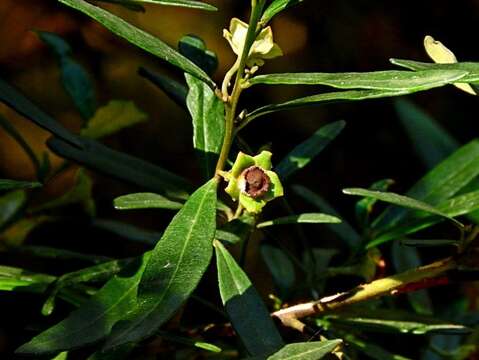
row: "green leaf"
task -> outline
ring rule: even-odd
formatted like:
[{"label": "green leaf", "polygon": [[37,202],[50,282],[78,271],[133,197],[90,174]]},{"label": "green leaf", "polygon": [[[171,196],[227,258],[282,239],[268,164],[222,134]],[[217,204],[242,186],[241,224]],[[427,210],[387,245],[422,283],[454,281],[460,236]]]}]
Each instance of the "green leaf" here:
[{"label": "green leaf", "polygon": [[106,351],[99,350],[89,356],[87,360],[124,360],[131,359],[130,354],[138,344],[126,344],[113,349]]},{"label": "green leaf", "polygon": [[151,335],[174,314],[189,297],[201,279],[209,264],[212,254],[212,244],[216,228],[216,198],[217,184],[216,180],[212,179],[196,191],[175,216],[165,231],[163,236],[154,249],[144,271],[138,291],[138,306],[127,314],[121,323],[115,327],[107,342],[106,348],[112,348],[122,344],[140,340]]},{"label": "green leaf", "polygon": [[31,210],[33,212],[38,212],[43,211],[74,204],[81,204],[89,215],[94,215],[95,211],[95,204],[92,197],[92,190],[93,184],[92,180],[85,170],[80,168],[77,172],[73,187],[61,196],[36,207]]},{"label": "green leaf", "polygon": [[408,101],[398,99],[395,103],[396,110],[400,119],[408,134],[418,154],[428,168],[432,168],[456,150],[461,145],[453,138],[449,134],[444,128],[432,118],[412,103]]},{"label": "green leaf", "polygon": [[417,248],[424,247],[434,247],[455,246],[455,247],[459,246],[459,240],[439,239],[402,239],[399,243],[402,245],[406,246],[419,247]]},{"label": "green leaf", "polygon": [[[479,175],[479,140],[474,140],[460,148],[428,173],[411,188],[406,194],[407,196],[427,203],[433,205],[437,205],[453,196],[457,193]],[[389,208],[378,217],[372,224],[375,229],[382,231],[403,221],[408,214],[408,210],[395,207]]]},{"label": "green leaf", "polygon": [[207,49],[206,44],[202,39],[194,35],[186,35],[180,39],[178,46],[179,52],[190,60],[206,72],[207,74],[212,75],[218,67],[218,60],[217,55],[213,52]]},{"label": "green leaf", "polygon": [[161,237],[163,233],[146,230],[133,225],[118,221],[113,220],[101,219],[96,218],[92,220],[92,225],[96,227],[112,233],[129,240],[149,245],[155,245]]},{"label": "green leaf", "polygon": [[[47,259],[66,260],[78,260],[89,263],[98,264],[105,263],[112,260],[108,257],[98,255],[81,253],[69,250],[63,249],[59,249],[51,247],[46,246],[22,245],[10,249],[10,251],[17,253],[30,255],[29,256]],[[42,221],[52,221],[48,218]],[[38,220],[42,220],[41,216]],[[14,224],[17,225],[18,223]]]},{"label": "green leaf", "polygon": [[76,271],[64,274],[55,281],[50,288],[48,297],[43,306],[42,310],[42,314],[46,316],[51,315],[55,306],[55,299],[57,295],[63,288],[74,285],[91,282],[100,282],[108,280],[134,261],[131,259],[125,259],[121,260],[114,260],[106,262],[100,264]]},{"label": "green leaf", "polygon": [[278,225],[305,223],[315,224],[320,223],[328,223],[332,224],[341,223],[341,219],[337,218],[337,217],[326,214],[320,213],[305,213],[303,214],[283,217],[276,219],[263,222],[257,225],[257,228],[261,228]]},{"label": "green leaf", "polygon": [[267,8],[264,12],[261,21],[262,24],[266,24],[276,15],[282,11],[290,7],[298,4],[304,1],[305,0],[274,0]]},{"label": "green leaf", "polygon": [[112,100],[106,105],[98,109],[94,115],[89,121],[86,127],[81,130],[81,135],[95,139],[101,138],[115,133],[122,129],[129,127],[147,120],[147,115],[139,109],[136,106],[132,101]]},{"label": "green leaf", "polygon": [[[356,203],[355,209],[356,217],[360,226],[365,230],[369,225],[369,218],[377,201],[377,199],[367,197],[360,200]],[[385,191],[395,182],[390,179],[386,179],[373,183],[369,190],[374,190]]]},{"label": "green leaf", "polygon": [[187,99],[187,105],[193,121],[193,143],[194,147],[199,153],[201,164],[206,178],[211,178],[214,174],[215,167],[217,159],[222,147],[225,130],[225,122],[224,118],[225,114],[224,104],[208,86],[204,82],[186,74],[186,78],[189,88]]},{"label": "green leaf", "polygon": [[[394,226],[384,228],[382,231],[379,231],[375,238],[367,246],[367,248],[373,247],[393,239],[399,238],[426,228],[436,224],[442,220],[442,218],[437,216],[431,216],[427,214],[415,213],[412,219],[407,218]],[[472,192],[456,196],[443,202],[436,206],[437,209],[451,217],[455,217],[467,214],[479,209],[479,191]]]},{"label": "green leaf", "polygon": [[[397,242],[394,242],[392,248],[392,261],[396,270],[398,273],[413,269],[421,266],[422,264],[418,251],[414,248],[410,247],[402,246]],[[409,302],[416,313],[426,315],[433,315],[433,307],[431,299],[427,290],[418,290],[420,291],[408,292],[407,295]]]},{"label": "green leaf", "polygon": [[217,11],[217,8],[209,4],[205,3],[201,1],[187,0],[99,0],[97,1],[112,2],[129,6],[133,4],[144,3],[148,3],[169,6],[173,6],[204,10],[209,11]]},{"label": "green leaf", "polygon": [[440,216],[444,217],[450,220],[458,226],[463,228],[463,224],[456,220],[452,217],[437,208],[430,205],[424,202],[408,197],[394,193],[390,192],[383,192],[357,188],[350,188],[346,189],[343,189],[343,193],[349,195],[355,195],[360,196],[371,197],[385,202],[404,207],[427,212]]},{"label": "green leaf", "polygon": [[49,115],[39,108],[23,95],[23,94],[0,78],[0,100],[20,114],[29,119],[37,125],[67,142],[71,145],[80,148],[83,146],[77,137]]},{"label": "green leaf", "polygon": [[43,185],[41,183],[37,182],[20,181],[14,180],[4,179],[0,179],[0,191],[10,190],[23,189],[28,189],[40,187]]},{"label": "green leaf", "polygon": [[150,193],[135,193],[117,197],[114,201],[114,205],[115,209],[120,210],[142,209],[157,208],[167,209],[174,210],[179,210],[183,205],[181,203],[169,200],[169,199],[158,194]]},{"label": "green leaf", "polygon": [[[343,218],[331,207],[331,205],[325,201],[322,197],[308,189],[300,185],[293,185],[292,190],[303,199],[317,208],[322,211],[333,215],[339,218]],[[352,248],[356,248],[360,245],[361,241],[361,237],[356,231],[350,224],[343,220],[340,224],[336,224],[328,226],[335,233],[342,239]]]},{"label": "green leaf", "polygon": [[50,275],[35,273],[19,268],[0,265],[0,290],[5,291],[27,291],[35,293],[43,293],[49,284],[55,280],[55,277]]},{"label": "green leaf", "polygon": [[16,190],[3,195],[0,198],[0,230],[11,221],[14,217],[25,205],[27,201],[27,196],[25,190]]},{"label": "green leaf", "polygon": [[282,180],[284,180],[300,169],[304,167],[325,148],[331,141],[335,139],[344,128],[346,124],[344,121],[338,121],[322,127],[318,130],[308,139],[294,148],[276,167],[275,170]]},{"label": "green leaf", "polygon": [[43,179],[43,175],[47,172],[42,171],[42,165],[33,150],[27,142],[23,137],[11,123],[6,119],[0,115],[0,127],[4,129],[22,148],[29,158],[35,168],[36,174],[38,179],[41,180]]},{"label": "green leaf", "polygon": [[129,10],[134,11],[141,12],[145,12],[145,8],[138,3],[137,0],[97,0],[97,1],[109,3],[119,5]]},{"label": "green leaf", "polygon": [[68,358],[68,352],[62,352],[53,358],[50,360],[67,360]]},{"label": "green leaf", "polygon": [[83,67],[71,57],[72,53],[70,45],[59,36],[53,33],[40,31],[36,31],[39,38],[53,50],[57,56],[61,72],[61,77],[64,88],[72,99],[76,107],[79,111],[82,117],[86,120],[90,119],[94,114],[96,107],[96,97],[93,83],[90,77]]},{"label": "green leaf", "polygon": [[72,160],[103,173],[139,186],[154,192],[165,193],[175,198],[185,199],[189,190],[192,188],[191,184],[185,179],[162,168],[135,157],[110,149],[102,144],[91,139],[76,137],[82,145],[82,148],[78,148],[58,138],[50,138],[47,143],[50,149],[61,156]]},{"label": "green leaf", "polygon": [[186,110],[187,106],[186,101],[188,93],[188,88],[183,84],[166,76],[159,73],[154,72],[143,67],[139,67],[138,74],[151,82],[164,92],[165,94],[181,108]]},{"label": "green leaf", "polygon": [[[185,57],[177,52],[159,39],[144,31],[130,24],[118,17],[99,7],[93,5],[83,0],[58,0],[62,3],[80,11],[99,22],[112,32],[148,52],[164,60],[190,74],[200,79],[213,89],[216,87],[215,83],[211,80],[207,74],[196,65]],[[182,2],[179,0],[175,3]]]},{"label": "green leaf", "polygon": [[341,73],[293,73],[257,75],[248,81],[252,85],[259,84],[278,85],[282,84],[291,85],[321,85],[328,86],[340,89],[365,89],[376,90],[413,92],[431,88],[437,86],[441,86],[464,77],[467,75],[467,71],[461,70],[427,70],[414,72],[408,71],[399,71],[393,70],[389,71],[363,72]]},{"label": "green leaf", "polygon": [[295,283],[295,271],[293,263],[287,255],[279,248],[269,245],[263,245],[261,248],[261,255],[269,270],[272,275],[274,281],[282,295],[287,295],[294,285]]},{"label": "green leaf", "polygon": [[334,340],[328,340],[313,342],[294,343],[286,345],[280,350],[269,356],[247,358],[247,360],[258,360],[262,359],[271,360],[319,360],[331,353],[342,344],[342,340],[338,339]]},{"label": "green leaf", "polygon": [[201,341],[199,341],[193,338],[189,338],[172,334],[164,331],[159,331],[158,334],[161,338],[167,341],[181,344],[215,353],[219,353],[223,350],[216,345]]},{"label": "green leaf", "polygon": [[400,66],[408,69],[417,71],[426,70],[434,70],[447,71],[454,70],[465,71],[468,73],[461,79],[461,83],[474,83],[479,82],[479,63],[475,62],[463,62],[443,64],[433,63],[419,62],[417,61],[398,59],[393,58],[389,60],[392,64]]},{"label": "green leaf", "polygon": [[284,344],[266,307],[247,276],[224,246],[219,242],[215,242],[215,248],[219,286],[222,301],[234,328],[248,352],[252,355],[257,355],[268,354],[281,348]]},{"label": "green leaf", "polygon": [[30,342],[23,345],[16,351],[17,354],[32,355],[49,354],[83,346],[96,342],[108,336],[114,324],[123,318],[136,304],[136,295],[139,282],[147,261],[148,257],[144,256],[129,268],[109,280],[91,299],[78,309],[72,312],[67,318],[33,338]]}]

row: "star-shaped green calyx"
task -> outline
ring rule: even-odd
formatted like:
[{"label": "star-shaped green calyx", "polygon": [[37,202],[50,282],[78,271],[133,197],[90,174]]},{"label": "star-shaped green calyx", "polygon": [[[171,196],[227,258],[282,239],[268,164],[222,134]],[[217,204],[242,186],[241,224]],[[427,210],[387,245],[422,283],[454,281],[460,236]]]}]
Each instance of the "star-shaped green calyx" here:
[{"label": "star-shaped green calyx", "polygon": [[260,213],[267,202],[283,195],[283,187],[277,174],[270,169],[272,168],[271,159],[272,153],[268,151],[263,151],[254,157],[241,152],[238,155],[230,171],[228,172],[220,172],[221,176],[229,183],[225,190],[229,194],[233,200],[238,201],[245,208],[247,212],[255,214]]}]

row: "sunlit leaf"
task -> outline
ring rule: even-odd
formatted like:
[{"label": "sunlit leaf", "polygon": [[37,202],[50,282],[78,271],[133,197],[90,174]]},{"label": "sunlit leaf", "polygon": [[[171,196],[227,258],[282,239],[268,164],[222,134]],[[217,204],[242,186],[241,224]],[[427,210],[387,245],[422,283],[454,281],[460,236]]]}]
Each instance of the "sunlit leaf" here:
[{"label": "sunlit leaf", "polygon": [[198,153],[203,170],[206,178],[211,178],[214,174],[215,167],[217,159],[222,147],[225,129],[224,122],[224,112],[225,114],[224,103],[216,95],[205,83],[198,79],[186,74],[186,78],[189,88],[187,99],[187,105],[193,121],[193,144]]},{"label": "sunlit leaf", "polygon": [[308,224],[329,223],[341,223],[341,219],[327,214],[317,213],[305,213],[303,214],[283,217],[276,219],[263,222],[258,224],[256,228],[261,228],[278,225],[293,224],[302,223],[300,224],[310,223]]},{"label": "sunlit leaf", "polygon": [[178,202],[172,201],[165,197],[158,194],[150,193],[134,193],[117,197],[114,201],[114,207],[118,210],[142,209],[157,208],[176,210],[180,209],[184,205]]},{"label": "sunlit leaf", "polygon": [[[360,200],[356,203],[355,210],[356,215],[359,224],[363,229],[369,227],[369,218],[373,210],[374,206],[378,200],[374,198],[367,197]],[[395,182],[390,179],[386,179],[378,181],[371,185],[370,190],[387,191],[390,186]]]},{"label": "sunlit leaf", "polygon": [[336,340],[328,340],[312,342],[294,343],[286,345],[280,350],[275,353],[268,356],[247,358],[247,360],[258,360],[262,359],[271,360],[319,360],[330,354],[342,344],[342,340],[338,339]]},{"label": "sunlit leaf", "polygon": [[188,73],[200,79],[213,89],[215,88],[214,82],[210,79],[208,75],[196,65],[185,57],[170,47],[162,41],[148,33],[132,25],[120,18],[97,6],[91,4],[83,0],[58,0],[62,3],[80,11],[97,21],[114,33],[146,51],[166,61]]},{"label": "sunlit leaf", "polygon": [[298,4],[304,1],[305,0],[274,0],[266,9],[263,14],[261,21],[261,23],[266,24],[276,15],[283,11],[284,10],[290,7]]},{"label": "sunlit leaf", "polygon": [[255,355],[268,354],[281,348],[284,344],[269,313],[259,295],[254,288],[247,276],[224,246],[219,242],[215,242],[215,247],[218,275],[219,287],[222,300],[232,324],[245,347],[251,355]]},{"label": "sunlit leaf", "polygon": [[338,121],[322,127],[318,130],[309,138],[305,141],[297,146],[282,160],[278,164],[275,168],[275,172],[279,175],[282,180],[284,180],[300,169],[304,167],[325,148],[328,146],[331,141],[335,139],[344,128],[346,124],[344,121]]},{"label": "sunlit leaf", "polygon": [[133,5],[137,5],[141,3],[148,3],[161,5],[182,7],[194,9],[197,9],[211,11],[215,11],[218,9],[213,6],[202,1],[188,0],[97,0],[99,1],[115,3],[129,7]]},{"label": "sunlit leaf", "polygon": [[81,135],[95,139],[111,135],[124,128],[129,127],[147,120],[147,115],[139,109],[137,107],[132,101],[112,100],[106,105],[98,109],[94,115],[88,122],[86,127],[81,130]]},{"label": "sunlit leaf", "polygon": [[175,313],[191,294],[201,279],[209,264],[212,255],[213,243],[216,226],[216,196],[217,184],[216,180],[212,179],[196,191],[175,216],[165,231],[163,236],[154,248],[144,271],[138,291],[138,300],[136,308],[131,308],[122,321],[114,329],[107,342],[106,348],[112,348],[123,344],[140,340],[151,335]]}]

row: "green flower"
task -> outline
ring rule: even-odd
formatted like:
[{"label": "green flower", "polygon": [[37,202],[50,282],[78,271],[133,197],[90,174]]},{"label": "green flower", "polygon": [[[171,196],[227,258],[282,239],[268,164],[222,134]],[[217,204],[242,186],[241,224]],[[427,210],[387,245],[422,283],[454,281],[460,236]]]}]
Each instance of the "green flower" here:
[{"label": "green flower", "polygon": [[275,172],[271,171],[271,152],[264,151],[254,157],[240,152],[237,157],[235,162],[229,172],[220,172],[221,176],[229,183],[225,190],[229,194],[233,200],[238,201],[245,208],[247,212],[255,214],[260,213],[267,202],[283,195],[283,188],[278,176]]},{"label": "green flower", "polygon": [[[273,35],[271,27],[268,26],[261,31],[254,42],[250,49],[246,65],[250,68],[254,66],[262,66],[264,63],[264,59],[270,59],[284,55],[283,54],[281,48],[273,42]],[[237,18],[232,18],[230,24],[229,31],[225,29],[223,31],[223,36],[226,38],[236,55],[241,56],[246,39],[248,29],[248,25]]]}]

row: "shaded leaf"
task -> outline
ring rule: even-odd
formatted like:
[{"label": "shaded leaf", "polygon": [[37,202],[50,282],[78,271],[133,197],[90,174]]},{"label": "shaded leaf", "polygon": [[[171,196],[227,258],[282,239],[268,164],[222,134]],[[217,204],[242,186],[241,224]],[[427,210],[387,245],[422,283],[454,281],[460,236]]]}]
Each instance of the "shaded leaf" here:
[{"label": "shaded leaf", "polygon": [[343,193],[349,195],[353,195],[370,197],[386,202],[400,206],[417,210],[425,211],[436,215],[444,217],[450,220],[460,227],[463,227],[463,225],[452,217],[437,208],[418,200],[391,192],[383,192],[357,188],[350,188],[346,189],[343,189]]},{"label": "shaded leaf", "polygon": [[369,357],[369,358],[377,360],[412,360],[400,355],[391,353],[380,346],[375,344],[364,341],[350,333],[344,335],[344,339],[346,343],[351,345],[355,348]]},{"label": "shaded leaf", "polygon": [[215,249],[218,275],[219,287],[222,300],[232,324],[245,347],[251,355],[255,355],[268,354],[281,348],[284,344],[265,305],[251,283],[247,276],[224,246],[219,242],[215,242]]},{"label": "shaded leaf", "polygon": [[159,331],[158,334],[164,340],[185,345],[193,347],[215,353],[219,353],[223,350],[217,346],[213,344],[196,340],[198,339],[183,337],[185,336],[180,336],[163,331]]},{"label": "shaded leaf", "polygon": [[155,245],[161,237],[163,233],[143,229],[133,225],[118,221],[105,219],[100,219],[96,218],[92,220],[92,225],[96,227],[110,232],[129,240],[142,243],[149,245]]},{"label": "shaded leaf", "polygon": [[300,185],[293,185],[292,190],[298,195],[306,201],[321,210],[332,215],[342,219],[342,222],[339,224],[335,224],[328,227],[334,232],[342,239],[352,248],[356,248],[360,245],[361,239],[360,235],[356,231],[349,223],[345,222],[335,210],[321,197],[317,194],[306,188]]},{"label": "shaded leaf", "polygon": [[408,134],[418,154],[428,168],[432,168],[456,150],[460,145],[444,128],[432,118],[412,103],[405,100],[397,100],[395,103],[396,110],[400,119]]},{"label": "shaded leaf", "polygon": [[337,218],[337,217],[326,214],[318,213],[305,213],[303,214],[283,217],[276,219],[263,222],[258,224],[256,228],[262,228],[270,226],[290,224],[303,223],[309,223],[313,224],[322,223],[341,223],[341,219]]},{"label": "shaded leaf", "polygon": [[150,193],[135,193],[121,196],[114,199],[114,205],[115,209],[120,210],[141,209],[158,208],[175,210],[179,210],[184,204],[177,202],[169,200],[169,199],[158,194]]},{"label": "shaded leaf", "polygon": [[284,159],[279,162],[274,171],[279,175],[282,180],[284,180],[300,169],[304,167],[326,147],[331,141],[335,139],[344,128],[346,124],[344,121],[338,121],[322,127],[318,130],[308,139],[294,148]]},{"label": "shaded leaf", "polygon": [[295,271],[293,263],[287,255],[279,248],[269,245],[263,245],[261,248],[261,254],[272,276],[275,283],[280,290],[281,294],[286,295],[291,290],[295,283]]},{"label": "shaded leaf", "polygon": [[193,121],[193,143],[194,147],[199,153],[201,164],[206,178],[210,178],[214,175],[214,171],[217,159],[222,147],[225,130],[224,110],[224,104],[208,86],[203,82],[187,74],[185,74],[189,89],[187,100],[187,105]]},{"label": "shaded leaf", "polygon": [[96,107],[96,97],[93,83],[90,77],[83,67],[72,58],[72,50],[69,44],[59,36],[53,33],[41,31],[36,31],[40,39],[52,49],[56,55],[60,66],[62,82],[65,89],[73,101],[80,113],[82,117],[86,120],[90,119],[94,114]]},{"label": "shaded leaf", "polygon": [[147,120],[147,115],[139,109],[136,106],[132,101],[112,100],[107,105],[100,107],[89,121],[86,127],[81,130],[81,135],[91,138],[96,139],[113,134],[122,129],[143,122]]},{"label": "shaded leaf", "polygon": [[[378,200],[374,198],[370,198],[366,197],[366,198],[360,200],[356,203],[355,210],[356,215],[358,222],[362,228],[367,228],[369,225],[369,218],[374,206]],[[387,191],[390,186],[395,182],[390,179],[384,179],[386,180],[381,180],[371,185],[370,190]]]},{"label": "shaded leaf", "polygon": [[[422,266],[422,262],[418,252],[415,248],[402,246],[398,242],[394,242],[392,248],[392,261],[397,272],[399,273]],[[423,290],[408,292],[407,295],[409,302],[416,313],[426,315],[433,315],[433,308],[432,301],[427,290]]]},{"label": "shaded leaf", "polygon": [[[214,82],[209,78],[207,74],[192,62],[182,55],[177,52],[162,41],[148,33],[132,25],[120,18],[99,7],[93,5],[83,0],[58,0],[62,3],[80,11],[99,22],[112,32],[148,52],[166,61],[188,73],[202,80],[213,89],[215,88]],[[181,3],[181,0],[178,0],[177,3]]]},{"label": "shaded leaf", "polygon": [[9,223],[14,217],[25,205],[27,201],[27,196],[24,190],[16,190],[3,195],[0,198],[0,229]]},{"label": "shaded leaf", "polygon": [[217,181],[213,179],[200,188],[192,195],[170,223],[161,239],[154,248],[144,271],[138,291],[138,306],[127,313],[122,322],[115,327],[106,344],[106,348],[112,348],[123,344],[140,340],[151,335],[174,314],[189,297],[201,279],[210,261],[212,254],[212,244],[216,227],[216,199]]},{"label": "shaded leaf", "polygon": [[314,342],[294,343],[286,345],[280,350],[273,354],[268,356],[246,358],[249,360],[258,360],[262,359],[271,360],[319,360],[331,353],[342,344],[342,340],[337,339],[335,340],[327,340]]},{"label": "shaded leaf", "polygon": [[152,71],[142,67],[139,67],[138,74],[148,80],[154,84],[164,92],[172,100],[181,108],[186,110],[187,108],[186,100],[188,93],[188,88],[183,84],[164,75]]},{"label": "shaded leaf", "polygon": [[20,181],[14,180],[4,179],[0,179],[0,191],[10,190],[23,189],[27,189],[41,187],[42,185],[41,183],[37,182]]},{"label": "shaded leaf", "polygon": [[205,42],[200,38],[194,35],[186,35],[180,39],[178,46],[179,52],[190,60],[206,72],[207,74],[212,75],[218,67],[218,61],[217,57],[215,53],[207,49]]},{"label": "shaded leaf", "polygon": [[136,304],[136,295],[139,282],[148,258],[144,256],[123,273],[113,277],[86,303],[78,309],[72,312],[67,318],[33,338],[30,342],[23,345],[15,352],[19,354],[42,354],[53,353],[83,346],[99,341],[109,334],[114,324],[124,317]]}]

